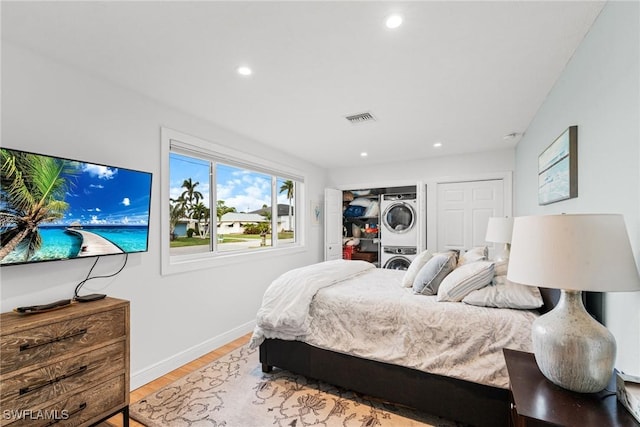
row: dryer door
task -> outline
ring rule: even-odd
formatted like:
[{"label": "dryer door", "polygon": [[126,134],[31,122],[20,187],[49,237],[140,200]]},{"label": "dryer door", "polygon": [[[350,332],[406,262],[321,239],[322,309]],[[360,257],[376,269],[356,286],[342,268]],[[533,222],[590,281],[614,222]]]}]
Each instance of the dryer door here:
[{"label": "dryer door", "polygon": [[398,201],[400,202],[395,202],[388,206],[383,213],[383,223],[386,231],[396,234],[403,234],[409,232],[416,224],[416,213],[414,207],[406,202]]},{"label": "dryer door", "polygon": [[391,258],[384,264],[383,268],[388,269],[403,270],[407,270],[411,263],[410,260],[402,256],[396,256]]}]

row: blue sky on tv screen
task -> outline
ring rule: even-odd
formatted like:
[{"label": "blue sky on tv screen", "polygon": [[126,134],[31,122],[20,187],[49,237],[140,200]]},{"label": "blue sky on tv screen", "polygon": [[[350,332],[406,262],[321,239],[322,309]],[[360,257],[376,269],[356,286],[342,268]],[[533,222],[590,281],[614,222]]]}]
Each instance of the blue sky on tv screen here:
[{"label": "blue sky on tv screen", "polygon": [[68,178],[71,183],[64,199],[70,206],[63,219],[50,225],[67,225],[78,222],[84,225],[148,225],[151,184],[151,174],[143,172],[86,163],[78,163],[78,175]]},{"label": "blue sky on tv screen", "polygon": [[[58,200],[62,200],[68,204],[68,209],[63,212],[64,217],[53,222],[43,222],[38,226],[65,226],[73,224],[79,224],[87,226],[148,226],[149,220],[152,175],[150,173],[63,159],[55,157],[30,153],[25,153],[43,159],[51,158],[65,162],[65,169],[73,171],[68,174],[61,175],[66,182],[64,195],[54,196]],[[10,154],[16,154],[22,151],[2,148],[2,150]],[[22,171],[26,182],[30,180],[28,171]],[[0,210],[4,210],[8,207],[2,204]]]}]

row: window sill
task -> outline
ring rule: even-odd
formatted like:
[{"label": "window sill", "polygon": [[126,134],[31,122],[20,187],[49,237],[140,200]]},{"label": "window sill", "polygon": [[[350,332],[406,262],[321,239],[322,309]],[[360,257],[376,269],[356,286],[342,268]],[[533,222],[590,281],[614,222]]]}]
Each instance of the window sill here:
[{"label": "window sill", "polygon": [[172,256],[164,255],[161,272],[162,275],[168,275],[224,266],[251,262],[257,260],[267,259],[301,253],[306,251],[306,246],[299,244],[286,247],[269,249],[253,252],[242,251],[225,253],[221,253],[214,255],[210,253]]}]

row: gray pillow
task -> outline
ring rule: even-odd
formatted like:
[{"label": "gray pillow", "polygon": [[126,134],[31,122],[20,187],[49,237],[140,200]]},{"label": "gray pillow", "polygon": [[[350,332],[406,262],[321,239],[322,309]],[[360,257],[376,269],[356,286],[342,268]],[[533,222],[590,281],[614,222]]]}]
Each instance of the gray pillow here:
[{"label": "gray pillow", "polygon": [[423,266],[416,276],[413,283],[413,291],[415,294],[430,295],[436,295],[441,282],[457,265],[457,257],[454,252],[448,253],[436,254]]},{"label": "gray pillow", "polygon": [[446,301],[459,302],[472,291],[482,288],[490,284],[494,274],[494,263],[490,261],[476,261],[458,267],[446,277],[442,281],[438,290],[438,301]]}]

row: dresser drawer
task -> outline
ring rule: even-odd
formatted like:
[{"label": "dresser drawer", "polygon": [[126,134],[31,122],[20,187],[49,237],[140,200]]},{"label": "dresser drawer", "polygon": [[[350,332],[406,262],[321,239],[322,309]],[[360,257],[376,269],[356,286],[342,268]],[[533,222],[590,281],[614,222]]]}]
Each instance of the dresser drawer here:
[{"label": "dresser drawer", "polygon": [[126,335],[125,308],[106,311],[49,324],[35,329],[30,329],[2,336],[0,344],[0,375],[46,361],[54,357],[63,355],[68,352],[76,354],[86,348]]},{"label": "dresser drawer", "polygon": [[23,409],[73,393],[89,384],[95,384],[125,371],[125,362],[124,358],[126,343],[122,341],[99,349],[65,359],[55,363],[41,366],[36,369],[15,376],[5,375],[0,377],[0,406],[4,409]]},{"label": "dresser drawer", "polygon": [[124,407],[127,403],[124,374],[99,385],[63,398],[55,402],[21,411],[8,411],[3,409],[2,426],[20,427],[24,426],[35,427],[43,427],[52,425],[59,426],[78,426],[103,414],[117,407]]}]

